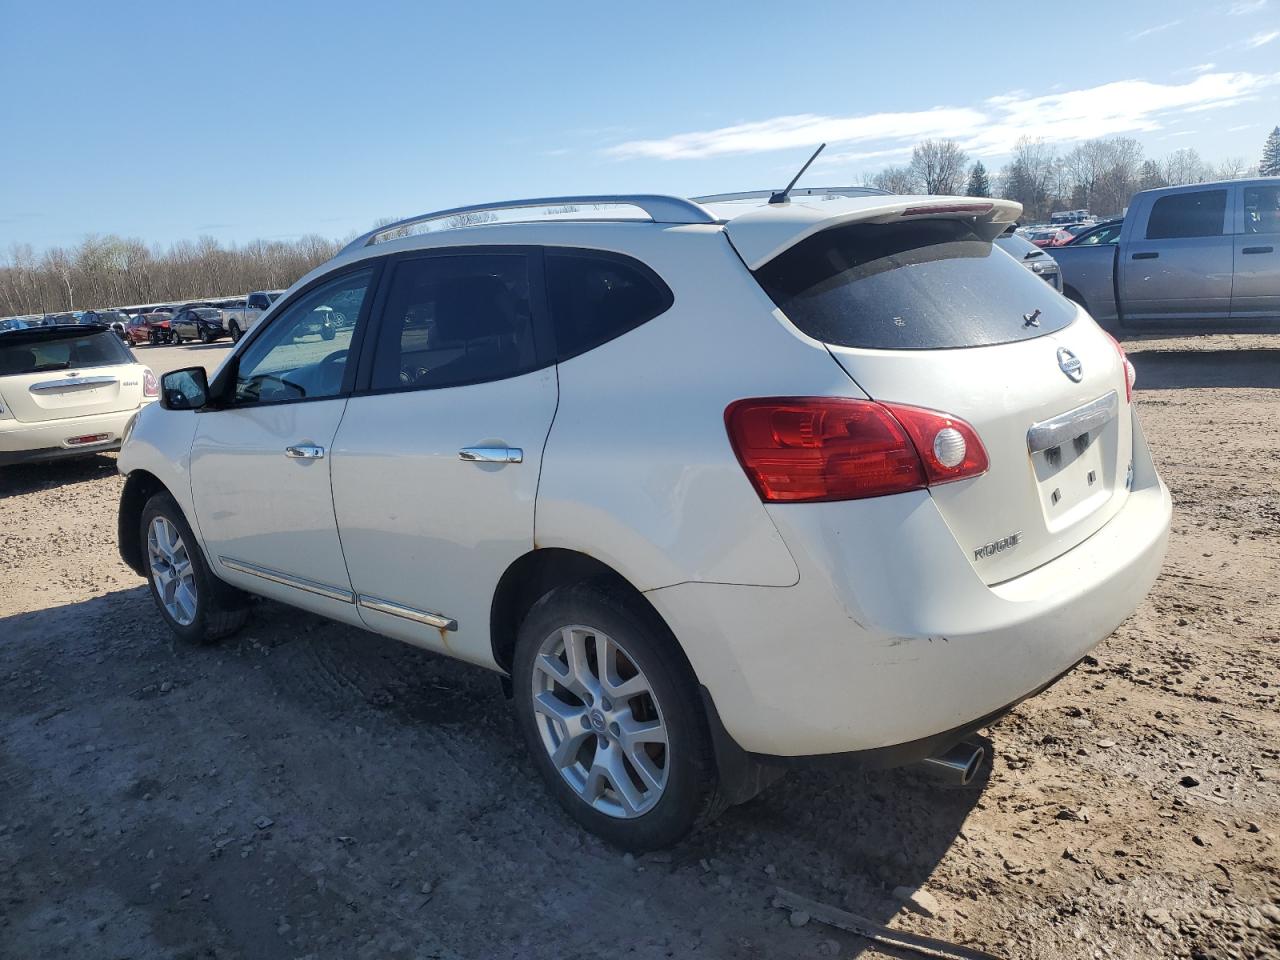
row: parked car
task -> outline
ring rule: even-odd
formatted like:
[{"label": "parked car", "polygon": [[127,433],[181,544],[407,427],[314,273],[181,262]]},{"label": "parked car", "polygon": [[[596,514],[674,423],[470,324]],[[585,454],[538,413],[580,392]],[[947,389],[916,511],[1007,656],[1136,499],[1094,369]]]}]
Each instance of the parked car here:
[{"label": "parked car", "polygon": [[1055,260],[1041,248],[1017,233],[1010,227],[995,240],[996,245],[1019,261],[1022,265],[1061,292],[1061,276]]},{"label": "parked car", "polygon": [[128,316],[120,311],[114,310],[105,310],[101,311],[86,311],[79,319],[80,324],[99,324],[107,326],[119,337],[123,340],[127,340],[127,328],[129,320]]},{"label": "parked car", "polygon": [[[209,641],[235,631],[247,617],[246,593],[259,594],[500,672],[513,696],[518,726],[549,789],[579,823],[633,852],[670,843],[795,764],[886,766],[931,758],[959,782],[971,777],[983,753],[964,738],[1061,676],[1135,609],[1160,570],[1172,511],[1131,404],[1132,368],[1114,339],[993,243],[1021,211],[1009,200],[880,196],[769,200],[767,192],[715,203],[657,196],[537,200],[537,207],[601,203],[619,220],[506,222],[438,229],[379,244],[406,225],[530,205],[525,201],[434,213],[367,233],[296,284],[210,378],[197,366],[165,375],[160,408],[143,410],[121,454],[120,548],[125,562],[148,580],[161,617],[180,638]],[[298,338],[335,301],[359,304],[335,343]]]},{"label": "parked car", "polygon": [[31,322],[23,318],[8,318],[0,322],[0,332],[12,330],[18,330],[27,329],[32,326]]},{"label": "parked car", "polygon": [[241,336],[250,330],[280,295],[281,291],[256,291],[238,304],[224,310],[224,323],[234,342],[238,342]]},{"label": "parked car", "polygon": [[1074,236],[1066,245],[1088,245],[1112,243],[1118,238],[1124,218],[1116,218],[1092,225],[1086,230]]},{"label": "parked car", "polygon": [[138,330],[136,326],[130,326],[130,334],[131,342],[139,342],[135,338],[145,331],[145,339],[153,345],[173,343],[173,333],[171,327],[172,309],[167,307],[152,309],[137,316],[142,319],[144,326],[142,330]]},{"label": "parked car", "polygon": [[1056,246],[1071,239],[1072,235],[1063,227],[1053,226],[1028,227],[1024,232],[1027,239],[1038,247],[1047,247]]},{"label": "parked car", "polygon": [[1252,328],[1277,329],[1280,311],[1280,180],[1266,178],[1170,187],[1136,193],[1113,242],[1073,243],[1053,251],[1063,275],[1064,294],[1084,306],[1099,324],[1116,329],[1177,329],[1200,330]]},{"label": "parked car", "polygon": [[128,423],[140,409],[158,396],[158,384],[151,370],[137,362],[127,346],[105,325],[52,325],[0,331],[0,466],[92,454],[119,448]]},{"label": "parked car", "polygon": [[170,322],[174,342],[180,345],[185,341],[197,339],[207,344],[229,335],[222,318],[222,311],[212,306],[182,306],[173,316]]}]

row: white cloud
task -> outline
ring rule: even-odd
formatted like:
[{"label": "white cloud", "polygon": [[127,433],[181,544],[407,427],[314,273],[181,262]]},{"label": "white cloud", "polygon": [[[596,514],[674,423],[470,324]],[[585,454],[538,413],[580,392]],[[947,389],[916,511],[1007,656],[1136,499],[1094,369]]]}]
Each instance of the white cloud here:
[{"label": "white cloud", "polygon": [[1207,62],[1177,71],[1180,74],[1200,74],[1212,71],[1217,65],[1212,62]]},{"label": "white cloud", "polygon": [[1183,21],[1179,19],[1155,25],[1132,34],[1129,39],[1134,40],[1140,39],[1154,34],[1159,33],[1180,25]]},{"label": "white cloud", "polygon": [[1235,16],[1246,15],[1254,13],[1264,9],[1267,5],[1268,0],[1236,0],[1227,11],[1229,15]]},{"label": "white cloud", "polygon": [[1280,37],[1280,30],[1264,32],[1256,33],[1244,42],[1245,49],[1255,49],[1270,43]]},{"label": "white cloud", "polygon": [[1075,141],[1110,135],[1158,130],[1180,115],[1224,108],[1253,97],[1265,89],[1280,84],[1280,73],[1204,73],[1187,82],[1164,84],[1141,80],[1124,80],[1093,87],[1035,96],[1019,91],[991,97],[978,107],[934,107],[926,110],[849,116],[792,115],[655,139],[627,141],[605,149],[605,155],[620,159],[690,159],[759,153],[790,148],[811,148],[820,142],[850,145],[848,152],[833,151],[826,163],[863,161],[905,155],[917,140],[933,137],[953,138],[977,157],[1005,155],[1020,136],[1056,141]]},{"label": "white cloud", "polygon": [[674,135],[665,139],[629,141],[610,148],[605,153],[620,158],[689,159],[731,154],[748,154],[800,146],[812,146],[819,142],[846,142],[962,136],[984,121],[984,115],[973,109],[934,108],[930,110],[898,113],[882,113],[851,117],[831,117],[808,114],[785,116],[706,131]]}]

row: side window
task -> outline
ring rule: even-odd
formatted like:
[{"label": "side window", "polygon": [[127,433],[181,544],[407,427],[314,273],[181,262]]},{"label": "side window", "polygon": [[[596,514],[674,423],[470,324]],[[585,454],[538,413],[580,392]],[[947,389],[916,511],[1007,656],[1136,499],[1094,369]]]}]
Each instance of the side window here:
[{"label": "side window", "polygon": [[617,337],[665,312],[674,303],[671,291],[652,271],[630,258],[602,253],[548,250],[546,258],[547,290],[556,335],[558,360],[569,359]]},{"label": "side window", "polygon": [[[356,315],[369,291],[373,270],[366,269],[340,277],[305,294],[285,308],[262,335],[251,343],[241,356],[236,374],[235,402],[239,404],[333,397],[341,392]],[[333,323],[331,302],[356,303],[356,310],[351,323],[341,326]]]},{"label": "side window", "polygon": [[1152,208],[1146,232],[1146,239],[1160,239],[1222,236],[1227,194],[1227,190],[1207,190],[1174,194],[1158,198]]},{"label": "side window", "polygon": [[534,369],[537,363],[530,289],[529,260],[525,254],[465,253],[401,261],[394,268],[381,321],[371,381],[371,389],[437,388],[505,378]]},{"label": "side window", "polygon": [[1265,233],[1269,234],[1280,233],[1280,186],[1257,186],[1243,189],[1245,213],[1244,233],[1251,234]]}]

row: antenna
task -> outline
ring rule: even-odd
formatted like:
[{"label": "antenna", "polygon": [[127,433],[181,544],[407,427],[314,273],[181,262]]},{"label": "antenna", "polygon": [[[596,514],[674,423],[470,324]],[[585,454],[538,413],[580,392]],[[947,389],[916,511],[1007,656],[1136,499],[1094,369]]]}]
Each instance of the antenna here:
[{"label": "antenna", "polygon": [[788,202],[788,195],[800,178],[825,147],[825,142],[820,145],[801,168],[797,174],[783,190],[772,194],[768,202],[770,204],[782,204]]}]

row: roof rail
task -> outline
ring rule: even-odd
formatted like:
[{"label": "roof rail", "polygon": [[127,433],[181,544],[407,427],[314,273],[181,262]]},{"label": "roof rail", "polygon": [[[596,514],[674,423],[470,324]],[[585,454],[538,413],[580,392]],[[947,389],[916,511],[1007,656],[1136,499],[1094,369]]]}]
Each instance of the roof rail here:
[{"label": "roof rail", "polygon": [[[583,195],[514,200],[465,206],[427,213],[380,226],[358,237],[343,248],[340,255],[371,245],[379,236],[419,224],[445,218],[515,209],[557,207],[596,204],[612,204],[632,206],[640,209],[655,223],[690,224],[709,224],[718,222],[709,212],[691,200],[674,196],[651,194],[620,194],[616,195]],[[584,217],[589,220],[626,220],[632,218]],[[531,220],[542,219],[535,215]]]},{"label": "roof rail", "polygon": [[[868,196],[891,195],[888,191],[868,186],[840,186],[836,187],[795,187],[790,192],[790,196]],[[701,204],[750,199],[767,199],[773,196],[776,190],[755,190],[702,196],[691,198],[694,202]]]}]

